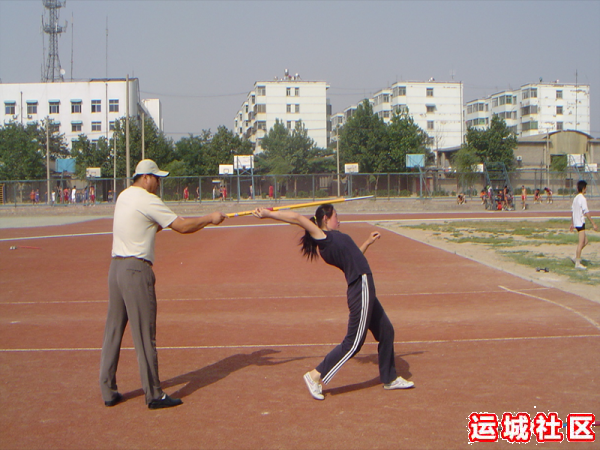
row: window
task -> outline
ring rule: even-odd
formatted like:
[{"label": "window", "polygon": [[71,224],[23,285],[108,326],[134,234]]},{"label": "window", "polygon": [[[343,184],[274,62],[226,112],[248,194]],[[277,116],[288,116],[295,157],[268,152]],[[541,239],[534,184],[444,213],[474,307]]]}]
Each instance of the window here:
[{"label": "window", "polygon": [[556,124],[556,128],[558,131],[562,131],[563,129],[563,122],[557,122]]},{"label": "window", "polygon": [[255,95],[251,95],[251,103],[254,104],[255,104]]},{"label": "window", "polygon": [[101,111],[101,100],[92,100],[91,103],[91,112],[94,113],[100,113]]},{"label": "window", "polygon": [[406,105],[400,104],[402,105],[397,105],[395,108],[396,113],[399,114],[403,114],[408,112],[408,109]]},{"label": "window", "polygon": [[259,113],[266,113],[266,104],[257,104],[256,107],[256,112]]},{"label": "window", "polygon": [[287,97],[291,96],[291,89],[292,88],[288,87],[286,89],[286,96],[289,96]]},{"label": "window", "polygon": [[267,128],[266,121],[256,121],[255,124],[257,130],[261,130],[266,131]]},{"label": "window", "polygon": [[301,88],[297,87],[295,89],[295,96],[300,96],[300,89]]},{"label": "window", "polygon": [[390,111],[386,110],[384,111],[383,112],[383,118],[385,119],[389,118],[389,115]]},{"label": "window", "polygon": [[80,101],[71,101],[71,113],[73,114],[82,112],[82,102]]},{"label": "window", "polygon": [[563,113],[563,106],[557,106],[556,109],[556,115],[562,115]]},{"label": "window", "polygon": [[298,104],[287,104],[286,107],[286,112],[289,113],[299,113],[300,111],[300,105]]},{"label": "window", "polygon": [[390,102],[390,98],[389,94],[383,94],[381,97],[382,104],[383,103],[388,103]]},{"label": "window", "polygon": [[266,87],[264,86],[257,86],[256,93],[257,96],[265,96],[266,94]]},{"label": "window", "polygon": [[292,121],[287,121],[287,129],[290,130],[292,129]]},{"label": "window", "polygon": [[300,106],[301,105],[297,104],[295,106],[295,113],[299,113],[300,111]]},{"label": "window", "polygon": [[393,88],[393,96],[406,96],[406,87],[404,86],[398,86]]},{"label": "window", "polygon": [[49,101],[49,114],[59,114],[60,101]]},{"label": "window", "polygon": [[5,114],[8,115],[15,115],[16,107],[16,102],[12,101],[9,101],[5,102]]},{"label": "window", "polygon": [[114,113],[118,113],[119,111],[119,100],[117,99],[113,99],[109,100],[109,112]]},{"label": "window", "polygon": [[286,111],[287,113],[291,113],[292,111],[292,106],[291,104],[287,104],[286,107]]},{"label": "window", "polygon": [[110,131],[114,131],[115,129],[115,121],[110,121],[109,124],[109,129]]},{"label": "window", "polygon": [[524,132],[531,130],[537,130],[538,128],[538,122],[536,121],[532,121],[530,122],[524,122],[522,126],[523,133]]},{"label": "window", "polygon": [[101,122],[92,122],[92,131],[98,132],[101,131]]},{"label": "window", "polygon": [[429,97],[433,97],[434,95],[434,88],[427,88],[426,92],[426,96]]},{"label": "window", "polygon": [[82,130],[82,123],[80,122],[72,122],[71,125],[71,131],[74,132],[81,132]]},{"label": "window", "polygon": [[562,99],[563,97],[563,91],[561,90],[557,90],[556,93],[556,99]]},{"label": "window", "polygon": [[495,108],[493,107],[498,107],[498,97],[494,97],[496,98],[492,98],[492,107]]},{"label": "window", "polygon": [[434,130],[434,121],[432,120],[428,121],[427,122],[427,130]]},{"label": "window", "polygon": [[427,110],[427,113],[434,113],[436,109],[435,105],[428,105],[426,106]]},{"label": "window", "polygon": [[526,106],[521,108],[523,116],[533,114],[537,114],[538,112],[538,106],[536,105],[529,105],[531,106]]},{"label": "window", "polygon": [[522,91],[522,95],[523,99],[532,98],[537,98],[537,88],[527,88]]},{"label": "window", "polygon": [[30,115],[37,114],[38,101],[35,102],[27,102],[27,114]]}]

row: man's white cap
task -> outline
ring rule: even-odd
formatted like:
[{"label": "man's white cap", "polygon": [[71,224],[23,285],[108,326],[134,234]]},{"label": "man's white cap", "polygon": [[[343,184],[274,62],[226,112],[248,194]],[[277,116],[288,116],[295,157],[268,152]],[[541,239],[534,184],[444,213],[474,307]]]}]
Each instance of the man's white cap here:
[{"label": "man's white cap", "polygon": [[151,174],[160,177],[165,177],[169,175],[169,172],[165,171],[161,171],[157,165],[153,160],[149,159],[145,159],[140,161],[136,167],[134,176],[147,174]]}]

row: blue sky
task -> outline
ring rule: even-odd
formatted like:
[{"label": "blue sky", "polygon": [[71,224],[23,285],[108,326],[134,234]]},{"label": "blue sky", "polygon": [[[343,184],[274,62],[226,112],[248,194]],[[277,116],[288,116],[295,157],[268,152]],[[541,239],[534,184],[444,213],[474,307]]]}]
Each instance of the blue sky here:
[{"label": "blue sky", "polygon": [[[96,1],[69,0],[61,10],[60,23],[68,22],[67,32],[59,39],[60,59],[67,80],[109,77],[139,77],[142,98],[160,98],[163,105],[165,132],[176,140],[190,133],[198,134],[204,129],[215,131],[219,125],[233,127],[233,118],[256,81],[270,80],[288,70],[308,81],[327,81],[334,113],[400,80],[424,81],[432,77],[439,81],[463,81],[465,101],[540,80],[576,83],[591,85],[591,135],[600,136],[600,1],[302,1]],[[0,79],[6,83],[40,81],[44,59],[41,20],[44,9],[41,0],[0,0]]]}]

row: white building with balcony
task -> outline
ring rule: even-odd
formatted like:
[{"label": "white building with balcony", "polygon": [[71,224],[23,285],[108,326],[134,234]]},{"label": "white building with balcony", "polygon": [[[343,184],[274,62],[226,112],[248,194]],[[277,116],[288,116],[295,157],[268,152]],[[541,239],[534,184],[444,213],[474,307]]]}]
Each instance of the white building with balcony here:
[{"label": "white building with balcony", "polygon": [[533,83],[524,85],[518,90],[503,91],[482,99],[478,99],[467,102],[465,109],[465,121],[467,127],[488,127],[492,116],[497,115],[506,120],[507,126],[515,132],[518,137],[531,136],[566,130],[578,131],[590,134],[590,85],[581,85],[560,83],[557,81],[553,83]]},{"label": "white building with balcony", "polygon": [[298,121],[302,121],[309,137],[313,139],[317,147],[326,148],[328,144],[328,131],[329,103],[327,97],[327,90],[329,86],[324,81],[303,81],[297,76],[290,76],[286,74],[283,78],[272,81],[259,81],[255,83],[254,88],[248,95],[234,119],[234,130],[237,135],[250,141],[253,145],[255,153],[262,151],[261,140],[275,124],[276,120],[282,122],[290,131],[294,129]]},{"label": "white building with balcony", "polygon": [[[18,122],[24,125],[31,123],[40,123],[48,118],[59,127],[59,133],[64,134],[67,145],[71,149],[71,143],[77,140],[80,134],[85,134],[92,143],[102,136],[110,138],[116,121],[124,116],[137,117],[143,113],[154,120],[158,128],[162,130],[162,122],[160,100],[140,100],[139,82],[138,78],[129,78],[129,101],[127,101],[127,79],[94,79],[87,81],[43,83],[0,83],[0,103],[3,107],[2,125],[12,122]],[[125,111],[128,104],[129,112]]]},{"label": "white building with balcony", "polygon": [[[415,82],[402,81],[396,82],[389,88],[380,90],[369,100],[375,113],[386,123],[390,122],[394,113],[407,111],[418,126],[428,134],[432,151],[443,148],[460,146],[464,135],[463,108],[463,89],[462,82],[438,82],[431,80],[426,82],[414,81]],[[356,104],[331,117],[339,117],[336,121],[345,123],[352,115],[356,108]],[[332,132],[332,139],[336,140],[336,136]],[[332,131],[336,128],[332,125]]]}]

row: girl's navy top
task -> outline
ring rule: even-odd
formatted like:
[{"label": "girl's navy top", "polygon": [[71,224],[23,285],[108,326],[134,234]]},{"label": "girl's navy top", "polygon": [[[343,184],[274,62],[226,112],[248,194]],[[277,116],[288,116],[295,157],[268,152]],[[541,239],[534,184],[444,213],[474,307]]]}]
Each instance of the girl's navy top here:
[{"label": "girl's navy top", "polygon": [[316,240],[319,251],[321,256],[326,263],[339,268],[343,271],[348,285],[364,274],[370,274],[372,273],[367,260],[363,253],[350,236],[333,229],[332,231],[324,231],[326,235],[325,239]]}]

